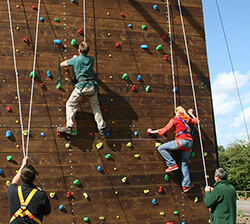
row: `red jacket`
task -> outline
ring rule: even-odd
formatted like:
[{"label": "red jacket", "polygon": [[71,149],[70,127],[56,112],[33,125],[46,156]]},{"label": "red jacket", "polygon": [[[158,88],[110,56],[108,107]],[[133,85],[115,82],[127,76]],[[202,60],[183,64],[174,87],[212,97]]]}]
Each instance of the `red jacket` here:
[{"label": "red jacket", "polygon": [[[175,118],[172,118],[166,126],[161,129],[158,129],[158,132],[161,137],[164,133],[165,133],[169,131],[174,126],[175,138],[180,139],[194,140],[193,139],[193,135],[192,137],[190,134],[185,133],[178,135],[178,133],[185,130],[186,128],[185,124],[180,120],[178,118],[174,117]],[[190,118],[189,116],[182,114],[177,117],[179,117],[187,123],[188,125],[193,124],[197,124],[197,118]]]}]

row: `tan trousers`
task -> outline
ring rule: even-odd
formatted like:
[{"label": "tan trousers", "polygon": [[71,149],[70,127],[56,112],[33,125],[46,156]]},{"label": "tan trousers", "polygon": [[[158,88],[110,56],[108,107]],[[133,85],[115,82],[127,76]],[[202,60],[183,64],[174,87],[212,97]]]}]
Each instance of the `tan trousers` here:
[{"label": "tan trousers", "polygon": [[[66,104],[66,120],[67,118],[66,125],[68,127],[73,127],[73,124],[77,110],[79,102],[81,101],[83,95],[88,96],[89,101],[92,109],[93,115],[94,113],[94,118],[97,124],[98,130],[100,130],[106,127],[106,124],[104,120],[100,109],[98,97],[98,94],[94,94],[96,90],[95,91],[95,87],[86,87],[82,89],[83,90],[75,88],[71,94]],[[81,96],[78,92],[81,92],[82,94]]]}]

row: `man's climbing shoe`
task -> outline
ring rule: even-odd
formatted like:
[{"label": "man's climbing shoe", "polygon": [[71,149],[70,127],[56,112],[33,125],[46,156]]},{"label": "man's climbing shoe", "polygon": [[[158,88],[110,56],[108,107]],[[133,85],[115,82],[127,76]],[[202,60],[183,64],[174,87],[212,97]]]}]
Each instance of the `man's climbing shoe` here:
[{"label": "man's climbing shoe", "polygon": [[194,184],[192,184],[191,187],[183,187],[183,192],[185,192],[185,193],[189,191],[190,190],[192,190],[190,189],[194,187]]},{"label": "man's climbing shoe", "polygon": [[72,134],[72,127],[57,127],[57,130],[61,133]]},{"label": "man's climbing shoe", "polygon": [[165,169],[165,172],[171,172],[178,169],[178,167],[176,163],[174,166],[168,167],[169,168]]},{"label": "man's climbing shoe", "polygon": [[108,132],[109,133],[111,129],[109,126],[107,126],[104,128],[99,130],[99,134],[101,135],[105,135],[107,138],[107,134],[109,136]]}]

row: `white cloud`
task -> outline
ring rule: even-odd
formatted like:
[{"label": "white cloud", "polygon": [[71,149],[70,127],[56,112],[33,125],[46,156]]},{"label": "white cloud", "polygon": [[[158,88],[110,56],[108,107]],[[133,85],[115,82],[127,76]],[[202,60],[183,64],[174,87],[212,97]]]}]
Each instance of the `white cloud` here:
[{"label": "white cloud", "polygon": [[[240,115],[237,116],[234,120],[230,126],[231,127],[242,127],[242,129],[246,129],[245,128],[243,120],[242,112],[241,111]],[[246,121],[246,122],[249,127],[250,123],[250,107],[249,107],[244,110],[244,114]]]},{"label": "white cloud", "polygon": [[250,91],[249,93],[242,95],[242,100],[244,104],[249,104],[250,102]]},{"label": "white cloud", "polygon": [[214,112],[216,116],[218,116],[228,114],[234,109],[237,104],[237,102],[233,97],[229,97],[229,95],[225,93],[222,93],[218,94],[213,94],[213,102]]},{"label": "white cloud", "polygon": [[[228,72],[230,73],[222,73],[218,74],[214,81],[212,83],[212,90],[214,94],[217,94],[226,92],[230,91],[235,90],[236,86],[235,85],[234,77],[232,72]],[[249,81],[250,77],[250,71],[246,74],[245,75],[240,73],[239,71],[236,71],[235,74],[238,86],[239,87],[243,86]]]}]

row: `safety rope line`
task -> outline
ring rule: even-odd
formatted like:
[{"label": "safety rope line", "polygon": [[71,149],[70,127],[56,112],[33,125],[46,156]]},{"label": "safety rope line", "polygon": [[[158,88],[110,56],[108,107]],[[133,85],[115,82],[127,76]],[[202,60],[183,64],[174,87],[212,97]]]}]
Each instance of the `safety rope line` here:
[{"label": "safety rope line", "polygon": [[169,5],[169,1],[167,0],[167,15],[168,19],[169,35],[169,41],[170,49],[171,61],[172,75],[173,85],[174,101],[174,107],[176,110],[176,100],[175,81],[174,65],[173,58],[173,49],[172,42],[171,27],[170,12]]},{"label": "safety rope line", "polygon": [[231,55],[228,42],[227,39],[226,34],[223,23],[222,18],[220,11],[219,5],[217,0],[215,0],[219,16],[221,25],[222,26],[223,34],[225,41],[229,58],[232,70],[235,83],[237,93],[240,105],[242,115],[244,124],[246,131],[249,144],[250,142],[250,138],[248,130],[245,116],[242,101],[240,95],[239,89],[236,77],[235,72]]},{"label": "safety rope line", "polygon": [[86,42],[86,2],[87,1],[83,0],[83,18],[84,32],[84,42]]},{"label": "safety rope line", "polygon": [[208,185],[207,174],[205,161],[204,152],[203,144],[202,142],[201,129],[199,121],[198,107],[197,106],[195,90],[194,85],[192,71],[190,59],[189,54],[188,47],[185,30],[184,24],[183,20],[181,7],[180,0],[178,0],[179,11],[180,13],[180,17],[182,25],[184,39],[186,51],[188,64],[190,76],[190,79],[192,87],[193,97],[195,109],[197,120],[198,118],[198,123],[197,121],[199,136],[200,144],[202,159],[204,172],[205,178],[206,187]]}]

